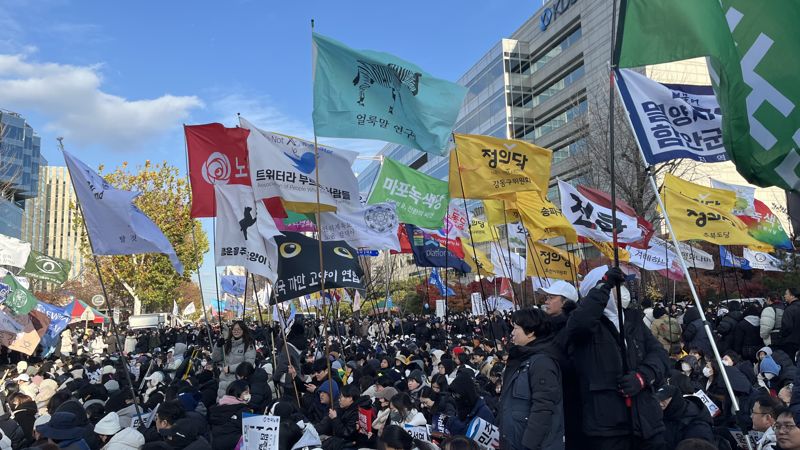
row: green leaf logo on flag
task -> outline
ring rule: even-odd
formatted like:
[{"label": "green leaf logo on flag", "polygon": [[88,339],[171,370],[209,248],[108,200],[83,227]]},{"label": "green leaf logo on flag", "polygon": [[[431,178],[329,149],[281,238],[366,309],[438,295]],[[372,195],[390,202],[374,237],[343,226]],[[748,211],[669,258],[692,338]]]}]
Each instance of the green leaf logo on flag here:
[{"label": "green leaf logo on flag", "polygon": [[449,203],[449,192],[448,183],[437,179],[405,166],[393,160],[386,158],[383,163],[374,188],[368,200],[368,204],[375,204],[385,202],[395,202],[399,221],[404,223],[416,225],[423,228],[436,229],[441,228]]},{"label": "green leaf logo on flag", "polygon": [[37,300],[31,292],[30,292],[17,282],[16,278],[12,274],[7,274],[3,280],[3,283],[8,285],[10,289],[4,304],[9,308],[17,315],[23,315],[27,314],[37,306]]},{"label": "green leaf logo on flag", "polygon": [[31,251],[22,274],[28,277],[58,284],[63,284],[68,278],[69,272],[71,268],[71,263],[66,260],[45,255],[35,251]]}]

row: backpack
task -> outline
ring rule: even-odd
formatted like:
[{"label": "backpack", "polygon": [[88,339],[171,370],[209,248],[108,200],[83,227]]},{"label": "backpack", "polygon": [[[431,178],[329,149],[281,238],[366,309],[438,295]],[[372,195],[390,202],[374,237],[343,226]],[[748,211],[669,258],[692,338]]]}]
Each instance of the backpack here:
[{"label": "backpack", "polygon": [[681,338],[682,331],[681,326],[677,319],[673,318],[666,321],[667,328],[666,339],[671,343],[676,343],[680,342]]}]

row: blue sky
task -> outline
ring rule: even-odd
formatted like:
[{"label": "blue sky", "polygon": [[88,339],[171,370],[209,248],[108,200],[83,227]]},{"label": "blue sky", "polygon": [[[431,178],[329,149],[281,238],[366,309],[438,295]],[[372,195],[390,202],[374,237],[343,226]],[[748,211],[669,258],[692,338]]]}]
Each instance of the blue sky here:
[{"label": "blue sky", "polygon": [[[540,8],[539,0],[359,2],[345,1],[184,0],[120,2],[93,0],[4,0],[0,13],[0,108],[22,113],[42,137],[43,152],[51,165],[63,165],[63,159],[56,150],[56,136],[65,136],[65,146],[92,167],[102,164],[113,168],[125,160],[135,167],[147,160],[165,160],[185,170],[182,124],[217,122],[233,125],[239,112],[261,128],[311,138],[310,19],[315,18],[317,32],[336,38],[353,47],[384,51],[412,61],[437,77],[456,80],[503,37],[509,35]],[[331,144],[373,155],[383,144],[375,141],[327,140]],[[213,274],[208,255],[203,273]],[[205,230],[211,231],[208,218]]]}]

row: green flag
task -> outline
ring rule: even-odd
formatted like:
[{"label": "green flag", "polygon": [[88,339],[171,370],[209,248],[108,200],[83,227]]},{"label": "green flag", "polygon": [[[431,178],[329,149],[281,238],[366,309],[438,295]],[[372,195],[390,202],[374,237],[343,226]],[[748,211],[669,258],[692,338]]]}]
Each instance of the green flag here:
[{"label": "green flag", "polygon": [[3,283],[9,286],[9,290],[6,295],[4,304],[8,307],[17,315],[23,315],[27,314],[37,306],[37,300],[32,293],[19,284],[14,276],[8,273],[3,279]]},{"label": "green flag", "polygon": [[796,56],[800,50],[800,35],[793,31],[800,18],[800,11],[795,0],[775,0],[766,4],[746,0],[708,0],[629,0],[621,12],[620,40],[616,44],[616,59],[620,67],[631,67],[679,60],[708,55],[712,62],[711,76],[722,111],[724,144],[739,173],[749,182],[763,187],[774,186],[800,191],[800,179],[797,169],[800,164],[800,154],[796,148],[800,143],[800,109],[794,106],[800,102],[800,87],[794,78],[800,69],[800,62]]},{"label": "green flag", "polygon": [[446,154],[451,133],[467,89],[455,83],[433,77],[414,64],[386,53],[352,49],[333,39],[313,33],[313,88],[314,98],[313,121],[316,134],[320,136],[375,139],[396,143],[439,155]]},{"label": "green flag", "polygon": [[437,229],[443,226],[443,220],[448,208],[449,200],[448,182],[437,179],[410,168],[393,160],[386,158],[383,162],[373,190],[368,200],[369,204],[391,201],[396,203],[398,216],[400,222],[416,225],[424,228]]},{"label": "green flag", "polygon": [[49,256],[35,251],[31,251],[24,268],[22,274],[28,277],[58,284],[63,284],[68,278],[71,267],[71,263],[66,260]]}]

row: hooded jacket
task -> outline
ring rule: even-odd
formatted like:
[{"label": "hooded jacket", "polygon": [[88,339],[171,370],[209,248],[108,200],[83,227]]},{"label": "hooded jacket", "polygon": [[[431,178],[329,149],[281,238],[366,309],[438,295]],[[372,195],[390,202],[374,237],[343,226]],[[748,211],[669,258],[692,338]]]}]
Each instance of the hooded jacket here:
[{"label": "hooded jacket", "polygon": [[233,449],[236,445],[242,433],[242,413],[251,411],[246,403],[235,403],[235,404],[215,405],[210,408],[209,413],[209,422],[211,426],[212,441],[214,450],[226,450]]},{"label": "hooded jacket", "polygon": [[319,434],[338,437],[350,443],[354,442],[358,437],[358,430],[359,408],[367,409],[371,407],[371,402],[368,396],[361,396],[353,400],[355,401],[348,408],[336,408],[337,415],[335,419],[331,419],[327,416],[315,426]]},{"label": "hooded jacket", "polygon": [[[699,312],[695,306],[687,309],[683,319],[683,324],[684,328],[681,336],[684,346],[688,350],[694,348],[700,349],[706,355],[712,355],[713,353],[710,341],[705,331]],[[719,352],[723,352],[722,347]]]},{"label": "hooded jacket", "polygon": [[144,445],[145,441],[144,436],[134,428],[128,427],[121,430],[113,436],[111,438],[101,450],[138,450]]},{"label": "hooded jacket", "polygon": [[696,397],[690,396],[685,398],[677,388],[672,388],[672,399],[663,413],[663,418],[666,429],[665,436],[665,449],[674,449],[678,443],[686,439],[695,438],[701,439],[714,443],[714,437],[712,429],[712,421],[707,409]]},{"label": "hooded jacket", "polygon": [[751,361],[755,361],[756,351],[764,345],[764,343],[760,335],[760,320],[759,316],[749,315],[744,317],[741,321],[736,324],[733,331],[732,349],[744,358]]},{"label": "hooded jacket", "polygon": [[480,396],[477,387],[473,378],[459,373],[450,385],[448,389],[454,401],[456,409],[456,415],[450,417],[446,424],[452,435],[465,435],[469,424],[474,418],[479,417],[493,424],[495,423],[495,417],[491,410]]},{"label": "hooded jacket", "polygon": [[573,350],[572,356],[578,377],[578,389],[581,395],[583,432],[589,437],[596,436],[608,437],[629,435],[632,430],[634,435],[646,439],[654,438],[664,430],[661,407],[653,396],[653,387],[661,384],[667,369],[667,356],[665,350],[645,326],[642,318],[625,309],[625,325],[624,329],[629,370],[639,373],[646,384],[645,388],[631,398],[632,413],[626,405],[626,401],[619,391],[619,379],[624,375],[617,328],[604,313],[610,297],[610,286],[604,283],[590,290],[570,316],[567,325],[568,340]]},{"label": "hooded jacket", "polygon": [[496,422],[500,429],[500,445],[503,450],[542,449],[564,449],[564,423],[561,372],[558,365],[559,353],[553,342],[552,336],[537,339],[525,346],[513,346],[509,351],[508,363],[504,375],[497,420]]}]

